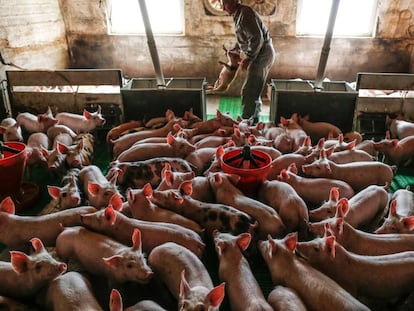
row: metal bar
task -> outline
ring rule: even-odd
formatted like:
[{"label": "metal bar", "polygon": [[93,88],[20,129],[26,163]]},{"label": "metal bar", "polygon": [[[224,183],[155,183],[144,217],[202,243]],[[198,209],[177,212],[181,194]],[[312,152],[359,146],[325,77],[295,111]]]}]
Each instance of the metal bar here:
[{"label": "metal bar", "polygon": [[147,42],[151,56],[154,68],[156,74],[156,78],[158,87],[162,88],[166,87],[164,78],[162,70],[160,63],[156,46],[149,18],[145,0],[138,0],[139,2],[142,17],[144,25],[147,38]]},{"label": "metal bar", "polygon": [[320,60],[314,86],[315,89],[322,89],[322,83],[326,66],[326,65],[330,50],[330,46],[334,27],[340,0],[333,0],[327,29],[325,36],[324,44],[322,49],[321,54]]}]

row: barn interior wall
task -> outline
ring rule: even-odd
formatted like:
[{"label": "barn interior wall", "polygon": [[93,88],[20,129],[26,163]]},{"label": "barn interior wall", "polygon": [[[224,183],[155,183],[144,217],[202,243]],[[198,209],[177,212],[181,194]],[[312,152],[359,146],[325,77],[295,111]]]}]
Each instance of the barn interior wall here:
[{"label": "barn interior wall", "polygon": [[[0,0],[0,52],[5,61],[27,69],[100,68],[120,68],[127,77],[154,77],[155,75],[145,36],[131,36],[109,35],[106,23],[106,1],[60,0],[14,1]],[[357,73],[361,71],[376,72],[414,72],[412,43],[414,39],[414,2],[410,0],[384,0],[379,2],[377,32],[375,38],[333,38],[330,52],[324,76],[333,80],[354,81]],[[213,83],[220,69],[219,60],[225,60],[221,47],[224,43],[229,47],[235,42],[231,16],[210,16],[205,13],[202,0],[185,0],[185,12],[186,32],[185,36],[156,36],[155,39],[164,76],[185,77],[206,77],[208,82]],[[273,78],[296,78],[311,79],[315,78],[324,38],[295,37],[296,1],[279,0],[274,14],[263,18],[269,27],[277,53],[277,59],[269,75]],[[1,65],[0,69],[1,73],[13,67]]]}]

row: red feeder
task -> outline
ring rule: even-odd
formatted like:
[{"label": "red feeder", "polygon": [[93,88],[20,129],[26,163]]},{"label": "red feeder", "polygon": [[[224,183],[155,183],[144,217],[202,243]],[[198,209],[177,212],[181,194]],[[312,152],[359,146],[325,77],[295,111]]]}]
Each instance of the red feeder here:
[{"label": "red feeder", "polygon": [[0,201],[9,196],[12,198],[15,204],[16,211],[22,210],[27,206],[32,204],[39,196],[39,188],[37,185],[28,183],[22,183],[22,180],[25,168],[27,156],[26,151],[26,144],[19,142],[3,142],[0,146]]},{"label": "red feeder", "polygon": [[251,196],[256,196],[258,188],[266,179],[271,167],[272,157],[268,154],[258,150],[252,150],[249,145],[244,147],[226,152],[222,156],[221,163],[221,167],[224,173],[236,174],[240,176],[240,179],[237,186],[244,194]]}]

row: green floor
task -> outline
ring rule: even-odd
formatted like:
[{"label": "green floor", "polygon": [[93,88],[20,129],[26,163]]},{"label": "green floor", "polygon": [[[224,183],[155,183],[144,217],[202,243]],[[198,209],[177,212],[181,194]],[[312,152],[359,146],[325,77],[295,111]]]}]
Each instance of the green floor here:
[{"label": "green floor", "polygon": [[[235,119],[242,114],[241,99],[240,97],[221,97],[220,99],[219,108],[220,112],[224,113],[228,113],[233,119]],[[269,117],[268,115],[264,115],[259,117],[260,121],[264,122],[268,122],[269,121]],[[216,115],[211,114],[213,115],[207,115],[207,119],[210,119],[215,117]]]}]

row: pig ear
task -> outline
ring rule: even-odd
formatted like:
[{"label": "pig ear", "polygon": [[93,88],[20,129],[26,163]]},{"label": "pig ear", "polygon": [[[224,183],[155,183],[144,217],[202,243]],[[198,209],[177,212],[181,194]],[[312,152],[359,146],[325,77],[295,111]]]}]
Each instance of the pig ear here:
[{"label": "pig ear", "polygon": [[107,220],[110,225],[112,225],[114,224],[116,219],[116,215],[115,211],[112,206],[109,206],[105,208],[104,212],[104,216],[106,220]]},{"label": "pig ear", "polygon": [[182,299],[188,296],[189,293],[191,289],[190,286],[185,277],[185,269],[183,269],[181,273],[181,277],[179,289],[179,297]]},{"label": "pig ear", "polygon": [[297,243],[298,240],[297,233],[295,232],[291,233],[290,233],[285,237],[284,242],[286,246],[289,250],[293,252],[295,250]]},{"label": "pig ear", "polygon": [[114,255],[110,257],[104,257],[102,258],[105,263],[114,268],[116,268],[121,263],[122,257],[121,255]]},{"label": "pig ear", "polygon": [[251,241],[251,234],[249,233],[241,233],[237,239],[237,244],[242,251],[245,251],[248,247]]},{"label": "pig ear", "polygon": [[132,248],[135,252],[136,251],[142,252],[142,246],[141,235],[141,231],[137,228],[135,228],[132,235],[132,241],[133,245]]},{"label": "pig ear", "polygon": [[335,258],[335,236],[327,236],[325,240],[325,248],[332,258]]},{"label": "pig ear", "polygon": [[336,216],[339,217],[345,217],[348,213],[350,208],[349,206],[349,202],[347,198],[342,198],[338,201],[337,206],[337,211]]},{"label": "pig ear", "polygon": [[6,127],[2,126],[0,126],[0,132],[1,134],[5,132],[6,131]]},{"label": "pig ear", "polygon": [[289,180],[290,178],[290,177],[286,169],[282,169],[280,173],[280,177],[279,180]]},{"label": "pig ear", "polygon": [[414,228],[414,216],[410,216],[406,217],[404,217],[401,219],[401,223],[405,226],[404,227],[410,231],[412,231]]},{"label": "pig ear", "polygon": [[150,183],[148,183],[144,185],[142,189],[144,195],[148,198],[148,197],[152,197],[153,193],[153,191],[152,187]]},{"label": "pig ear", "polygon": [[186,180],[181,183],[179,187],[181,193],[182,193],[186,195],[191,195],[192,193],[193,188],[192,185],[192,180]]},{"label": "pig ear", "polygon": [[164,180],[168,186],[171,186],[173,182],[173,176],[174,176],[171,170],[165,170],[163,173]]},{"label": "pig ear", "polygon": [[42,146],[41,147],[41,152],[42,154],[46,159],[49,155],[49,153],[47,149]]},{"label": "pig ear", "polygon": [[109,307],[111,311],[122,311],[123,309],[123,303],[121,295],[117,289],[112,289],[110,296]]},{"label": "pig ear", "polygon": [[339,188],[337,187],[332,187],[330,191],[330,195],[329,197],[330,201],[335,201],[336,203],[339,199]]},{"label": "pig ear", "polygon": [[326,152],[326,157],[329,157],[334,152],[335,148],[335,146],[333,146],[329,147],[327,150],[326,148],[325,154]]},{"label": "pig ear", "polygon": [[292,162],[289,166],[288,169],[289,171],[295,174],[299,173],[298,172],[298,170],[296,164],[297,163]]},{"label": "pig ear", "polygon": [[393,139],[392,138],[391,143],[393,147],[397,146],[398,142],[398,139]]},{"label": "pig ear", "polygon": [[343,232],[344,223],[344,219],[341,217],[339,218],[337,218],[335,224],[337,228],[338,235],[341,235]]},{"label": "pig ear", "polygon": [[42,242],[39,238],[32,238],[30,241],[32,245],[32,246],[36,253],[39,253],[45,250],[45,248]]},{"label": "pig ear", "polygon": [[170,145],[174,144],[175,140],[174,136],[169,133],[167,136],[167,143]]},{"label": "pig ear", "polygon": [[11,258],[11,262],[13,270],[18,274],[26,272],[28,270],[29,256],[22,252],[18,251],[10,251]]},{"label": "pig ear", "polygon": [[9,196],[5,197],[0,203],[0,210],[1,212],[5,212],[11,214],[15,214],[15,205],[11,197]]},{"label": "pig ear", "polygon": [[93,196],[97,195],[100,189],[100,185],[98,183],[94,183],[90,181],[88,181],[88,190],[89,194],[93,195]]},{"label": "pig ear", "polygon": [[239,176],[241,175],[233,174],[229,174],[229,178],[231,182],[235,185],[239,182],[241,177]]},{"label": "pig ear", "polygon": [[271,236],[272,235],[268,235],[269,251],[269,257],[272,257],[274,252],[276,252],[278,247],[277,243],[275,242]]},{"label": "pig ear", "polygon": [[205,304],[213,307],[214,308],[218,308],[221,304],[224,298],[225,292],[225,284],[224,282],[219,285],[211,290],[207,295],[204,300]]},{"label": "pig ear", "polygon": [[61,190],[62,189],[56,186],[50,186],[48,185],[47,187],[49,195],[55,200],[58,200],[60,195]]},{"label": "pig ear", "polygon": [[222,184],[223,180],[221,174],[217,173],[215,173],[213,174],[214,182],[218,184]]},{"label": "pig ear", "polygon": [[216,157],[219,158],[224,154],[224,149],[223,145],[221,145],[217,148],[216,153]]},{"label": "pig ear", "polygon": [[222,253],[226,245],[225,244],[222,240],[219,240],[215,242],[216,249],[219,256],[221,256]]},{"label": "pig ear", "polygon": [[393,199],[390,204],[390,214],[391,216],[395,217],[397,216],[396,205],[397,202],[396,199]]},{"label": "pig ear", "polygon": [[327,222],[325,223],[324,224],[324,237],[328,237],[329,236],[334,235],[332,231],[329,223]]},{"label": "pig ear", "polygon": [[57,144],[56,148],[58,152],[62,154],[66,154],[68,151],[68,147],[66,145],[59,142],[57,142]]},{"label": "pig ear", "polygon": [[102,105],[98,105],[97,114],[101,114],[102,111],[101,106]]},{"label": "pig ear", "polygon": [[109,203],[114,209],[119,211],[120,210],[122,209],[123,202],[119,194],[118,193],[114,193],[111,197]]},{"label": "pig ear", "polygon": [[91,113],[85,109],[84,108],[83,115],[86,119],[90,119],[91,117]]},{"label": "pig ear", "polygon": [[348,149],[351,150],[355,148],[356,144],[356,139],[353,140],[353,141],[348,144]]}]

